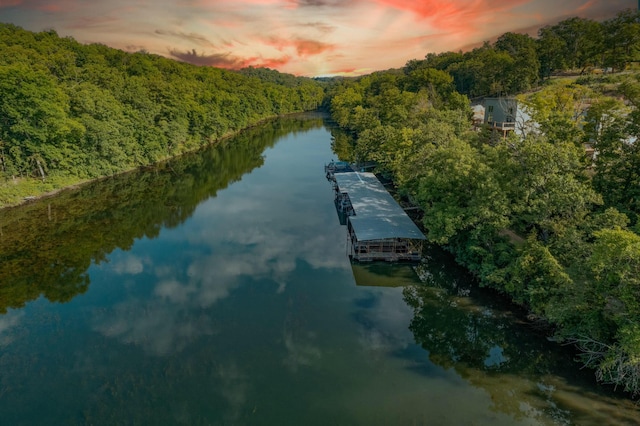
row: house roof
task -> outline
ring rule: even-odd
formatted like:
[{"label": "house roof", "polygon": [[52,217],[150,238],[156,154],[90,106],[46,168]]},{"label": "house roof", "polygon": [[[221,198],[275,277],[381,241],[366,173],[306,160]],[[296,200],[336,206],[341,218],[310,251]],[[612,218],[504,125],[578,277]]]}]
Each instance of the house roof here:
[{"label": "house roof", "polygon": [[425,237],[412,220],[408,216],[374,175],[370,173],[350,172],[352,173],[336,173],[335,177],[339,190],[347,193],[355,212],[355,216],[350,216],[349,219],[358,241],[365,241],[398,238],[425,240]]}]

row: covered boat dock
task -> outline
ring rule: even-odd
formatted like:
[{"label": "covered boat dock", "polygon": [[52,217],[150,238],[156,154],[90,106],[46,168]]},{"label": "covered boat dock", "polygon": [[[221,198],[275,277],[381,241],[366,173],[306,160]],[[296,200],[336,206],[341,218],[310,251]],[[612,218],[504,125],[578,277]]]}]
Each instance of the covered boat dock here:
[{"label": "covered boat dock", "polygon": [[349,172],[333,174],[336,206],[340,212],[348,216],[347,224],[348,236],[348,248],[350,259],[363,262],[380,260],[385,261],[420,261],[422,253],[422,243],[426,238],[405,212],[384,187],[373,173]]}]

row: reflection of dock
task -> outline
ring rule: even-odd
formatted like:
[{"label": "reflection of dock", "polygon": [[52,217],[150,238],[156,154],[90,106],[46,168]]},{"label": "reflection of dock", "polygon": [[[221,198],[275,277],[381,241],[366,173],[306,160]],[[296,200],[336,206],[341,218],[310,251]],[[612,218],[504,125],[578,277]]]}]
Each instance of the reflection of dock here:
[{"label": "reflection of dock", "polygon": [[400,287],[422,284],[412,265],[408,264],[400,265],[394,265],[384,262],[374,262],[372,263],[352,263],[352,270],[356,285],[360,286],[379,287]]},{"label": "reflection of dock", "polygon": [[332,180],[335,193],[335,201],[339,214],[344,216],[348,231],[349,253],[352,260],[361,261],[417,261],[421,260],[422,242],[425,238],[423,234],[373,174],[348,171],[343,171],[343,165],[337,166],[328,169],[325,165],[328,179]]}]

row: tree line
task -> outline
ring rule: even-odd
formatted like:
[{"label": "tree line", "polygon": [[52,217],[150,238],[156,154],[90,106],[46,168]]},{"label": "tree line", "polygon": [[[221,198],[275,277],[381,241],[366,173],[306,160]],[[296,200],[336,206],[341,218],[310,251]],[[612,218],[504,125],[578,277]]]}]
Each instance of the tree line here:
[{"label": "tree line", "polygon": [[[345,131],[334,134],[334,149],[341,159],[352,161],[377,160],[378,171],[393,178],[400,194],[412,200],[425,212],[421,221],[429,241],[447,248],[486,287],[494,288],[530,310],[532,317],[549,325],[556,340],[577,345],[580,363],[595,370],[598,380],[619,386],[636,397],[640,392],[640,148],[640,72],[597,74],[548,81],[534,92],[517,96],[536,124],[524,133],[512,133],[506,138],[487,129],[473,131],[469,97],[528,90],[546,76],[547,58],[543,54],[550,44],[563,52],[563,62],[552,62],[555,72],[587,65],[610,66],[620,70],[637,59],[640,39],[625,37],[625,41],[604,48],[602,43],[587,44],[562,36],[551,43],[549,37],[571,30],[576,40],[598,41],[591,31],[610,38],[618,34],[640,34],[640,14],[628,11],[602,24],[575,17],[540,30],[540,39],[508,33],[494,43],[464,54],[445,53],[407,62],[405,67],[338,82],[329,89],[331,116]],[[595,158],[585,153],[585,142],[595,147]],[[526,42],[528,49],[508,49],[518,41]],[[525,70],[532,71],[527,81]]]},{"label": "tree line", "polygon": [[59,37],[54,30],[34,33],[9,24],[0,24],[0,195],[0,205],[13,201],[8,194],[13,185],[23,178],[36,178],[43,180],[63,179],[65,183],[105,176],[152,163],[186,152],[274,116],[316,108],[322,102],[324,90],[314,79],[282,75],[274,76],[275,71],[250,69],[241,73],[208,67],[199,67],[143,52],[128,53],[98,44],[83,45],[68,37]]},{"label": "tree line", "polygon": [[640,41],[639,19],[637,11],[625,10],[612,19],[600,22],[584,18],[574,17],[540,29],[536,39],[528,35],[509,32],[502,35],[493,43],[485,42],[482,46],[467,52],[445,52],[440,54],[430,53],[423,59],[409,61],[405,67],[408,73],[421,73],[421,69],[435,69],[445,71],[453,77],[456,90],[473,98],[480,96],[514,94],[529,90],[558,72],[572,70],[582,74],[595,69],[613,72],[624,69],[628,64],[638,61],[638,48]]}]

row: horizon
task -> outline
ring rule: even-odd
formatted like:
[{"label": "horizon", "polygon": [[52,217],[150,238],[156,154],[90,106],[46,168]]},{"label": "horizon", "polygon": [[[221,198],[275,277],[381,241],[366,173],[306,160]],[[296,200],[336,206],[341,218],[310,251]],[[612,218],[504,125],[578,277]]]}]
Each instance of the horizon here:
[{"label": "horizon", "polygon": [[427,0],[423,1],[393,0],[159,0],[150,8],[146,0],[125,1],[121,0],[88,5],[78,0],[0,0],[0,22],[10,23],[35,32],[52,29],[62,37],[70,36],[82,44],[97,43],[130,52],[143,51],[196,65],[233,69],[264,67],[299,76],[318,77],[356,76],[404,66],[411,59],[422,59],[429,53],[470,50],[507,32],[522,33],[536,37],[539,29],[574,16],[601,21],[611,18],[625,9],[637,9],[640,2],[629,0],[569,0],[561,2],[549,0],[531,0],[497,1]]}]

